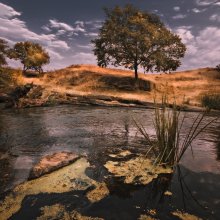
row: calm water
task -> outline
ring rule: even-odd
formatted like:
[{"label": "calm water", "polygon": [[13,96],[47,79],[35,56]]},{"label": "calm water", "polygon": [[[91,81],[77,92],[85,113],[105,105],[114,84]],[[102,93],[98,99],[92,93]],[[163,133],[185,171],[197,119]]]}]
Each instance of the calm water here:
[{"label": "calm water", "polygon": [[[2,109],[0,117],[0,193],[1,193],[26,180],[32,167],[43,155],[54,152],[61,151],[71,151],[88,155],[90,163],[96,168],[87,173],[97,180],[101,180],[105,172],[102,165],[106,160],[105,155],[117,149],[128,149],[134,152],[140,151],[145,152],[143,137],[137,131],[132,119],[133,117],[140,121],[152,136],[154,136],[152,120],[153,114],[153,110],[118,108],[107,108],[64,106],[55,107],[38,108],[15,110],[8,110]],[[81,208],[81,212],[86,215],[102,217],[106,219],[137,219],[140,214],[145,212],[147,209],[156,208],[164,219],[170,219],[168,212],[178,208],[207,219],[217,219],[220,214],[220,124],[216,122],[202,133],[193,144],[194,158],[189,150],[184,157],[179,168],[172,177],[166,177],[162,176],[146,187],[133,187],[120,184],[116,181],[109,182],[110,195],[92,206],[85,203]],[[30,212],[33,216],[26,216],[24,210],[15,215],[13,219],[35,219],[34,217],[39,211],[35,210],[44,205],[64,201],[64,205],[74,208],[78,207],[77,202],[73,202],[72,197],[68,194],[54,195],[52,198],[47,195],[42,195],[38,198],[40,202],[34,207],[25,207],[33,210]],[[183,128],[183,136],[192,122],[192,119],[196,117],[197,113],[187,113],[187,118]],[[161,196],[167,188],[173,193],[173,197],[165,197]],[[217,113],[214,115],[210,115],[205,118],[206,122],[219,115]]]}]

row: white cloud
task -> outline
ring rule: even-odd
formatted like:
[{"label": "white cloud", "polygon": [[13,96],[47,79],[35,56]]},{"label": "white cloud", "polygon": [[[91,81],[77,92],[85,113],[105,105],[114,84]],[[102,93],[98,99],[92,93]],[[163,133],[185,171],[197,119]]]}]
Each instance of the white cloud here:
[{"label": "white cloud", "polygon": [[53,28],[58,29],[69,31],[73,31],[74,30],[73,27],[65,23],[57,21],[56,19],[50,19],[49,22],[49,27]]},{"label": "white cloud", "polygon": [[74,26],[71,25],[63,22],[61,22],[55,19],[50,19],[49,22],[49,24],[42,26],[42,29],[48,32],[54,30],[56,31],[56,35],[66,35],[70,37],[74,35],[77,33],[82,32],[80,33],[85,33],[86,31],[84,27],[84,22],[82,21],[76,21]]},{"label": "white cloud", "polygon": [[87,49],[91,50],[93,46],[93,44],[89,43],[91,44],[83,45],[78,44],[77,46],[78,48]]},{"label": "white cloud", "polygon": [[173,10],[177,12],[180,11],[180,7],[179,6],[175,6],[174,8],[173,6]]},{"label": "white cloud", "polygon": [[11,7],[7,5],[0,3],[0,17],[3,18],[8,18],[16,16],[20,16],[21,14],[21,13],[16,11]]},{"label": "white cloud", "polygon": [[206,11],[206,9],[202,9],[202,10],[197,8],[193,8],[192,11],[195,13],[200,13]]},{"label": "white cloud", "polygon": [[215,21],[220,22],[220,15],[216,14],[212,14],[214,15],[210,16],[210,18],[209,18],[211,21]]},{"label": "white cloud", "polygon": [[192,27],[183,26],[176,29],[175,32],[180,36],[187,47],[187,52],[185,57],[183,61],[183,69],[197,68],[200,67],[215,66],[219,61],[220,46],[219,42],[220,36],[220,29],[216,27],[207,27],[200,31],[196,36],[192,34]]},{"label": "white cloud", "polygon": [[202,6],[208,6],[213,4],[216,5],[220,5],[220,1],[216,0],[196,0],[197,5]]},{"label": "white cloud", "polygon": [[172,17],[174,19],[183,19],[187,17],[186,15],[182,14],[178,14]]},{"label": "white cloud", "polygon": [[98,33],[96,32],[89,32],[91,33],[86,33],[85,36],[90,37],[97,37],[98,35]]},{"label": "white cloud", "polygon": [[44,31],[49,32],[51,32],[51,29],[45,25],[41,27]]},{"label": "white cloud", "polygon": [[79,21],[78,19],[75,23],[75,24],[80,26],[83,27],[85,26],[84,21]]}]

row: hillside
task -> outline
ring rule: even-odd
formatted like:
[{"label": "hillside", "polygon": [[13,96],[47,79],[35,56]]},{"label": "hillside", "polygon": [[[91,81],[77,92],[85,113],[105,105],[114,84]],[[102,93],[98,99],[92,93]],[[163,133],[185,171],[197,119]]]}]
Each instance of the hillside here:
[{"label": "hillside", "polygon": [[125,103],[123,104],[145,102],[153,102],[155,95],[158,97],[165,92],[168,93],[171,98],[175,97],[178,104],[181,104],[193,106],[201,106],[201,97],[206,94],[220,94],[220,73],[211,68],[198,69],[189,71],[170,73],[172,74],[139,74],[139,83],[135,87],[133,72],[129,71],[105,68],[89,65],[73,65],[67,68],[45,73],[43,77],[26,77],[19,75],[19,83],[22,84],[32,83],[43,88],[43,94],[40,95],[45,99],[52,95],[58,97],[64,101],[65,100],[72,99],[68,97],[88,97],[91,99],[99,97],[98,99],[117,104],[118,101]]}]

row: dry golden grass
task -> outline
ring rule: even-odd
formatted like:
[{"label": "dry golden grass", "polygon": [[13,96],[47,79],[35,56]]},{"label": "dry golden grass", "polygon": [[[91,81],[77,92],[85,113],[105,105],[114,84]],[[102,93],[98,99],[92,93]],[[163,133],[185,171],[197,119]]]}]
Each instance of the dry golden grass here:
[{"label": "dry golden grass", "polygon": [[112,96],[127,99],[131,99],[143,101],[153,102],[155,95],[159,96],[165,92],[169,95],[176,98],[177,104],[186,104],[199,106],[201,102],[201,98],[204,94],[213,92],[220,93],[220,73],[211,68],[207,68],[181,72],[177,72],[169,74],[147,74],[139,73],[140,84],[139,88],[135,87],[134,80],[134,75],[133,71],[129,71],[109,68],[101,68],[97,66],[89,65],[73,65],[64,69],[48,72],[42,78],[23,78],[24,83],[28,83],[32,82],[36,84],[44,86],[47,91],[55,91],[61,93],[66,93],[80,95],[101,95]]}]

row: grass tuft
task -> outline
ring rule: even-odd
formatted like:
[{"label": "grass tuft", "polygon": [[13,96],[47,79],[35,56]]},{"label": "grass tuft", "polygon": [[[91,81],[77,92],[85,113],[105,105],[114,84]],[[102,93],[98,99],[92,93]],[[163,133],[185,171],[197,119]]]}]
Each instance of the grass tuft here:
[{"label": "grass tuft", "polygon": [[185,137],[180,140],[180,136],[184,122],[185,122],[186,116],[184,113],[183,116],[174,101],[171,108],[168,104],[168,100],[167,96],[163,96],[161,105],[155,104],[155,115],[153,120],[156,136],[155,140],[152,140],[149,135],[146,131],[143,126],[135,121],[135,123],[139,131],[144,137],[147,142],[150,146],[146,154],[146,157],[152,151],[155,157],[154,165],[166,165],[174,167],[179,163],[187,149],[192,148],[192,143],[200,133],[212,123],[217,120],[216,118],[212,120],[204,125],[202,125],[203,120],[207,112],[199,113],[192,123],[190,128]]}]

